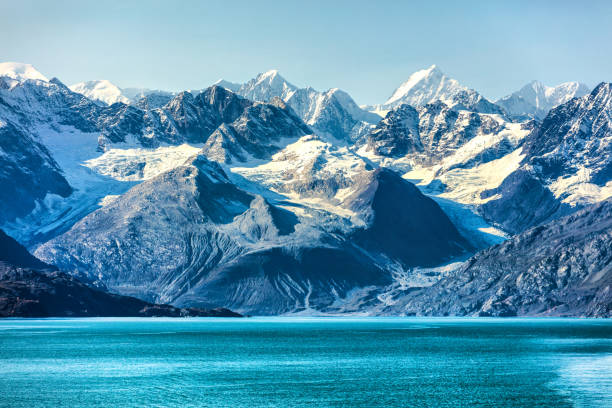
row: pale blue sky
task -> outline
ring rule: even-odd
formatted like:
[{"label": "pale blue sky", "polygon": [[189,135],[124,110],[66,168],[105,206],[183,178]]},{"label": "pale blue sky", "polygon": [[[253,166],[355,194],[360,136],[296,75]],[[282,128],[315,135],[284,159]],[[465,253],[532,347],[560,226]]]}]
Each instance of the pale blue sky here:
[{"label": "pale blue sky", "polygon": [[505,95],[533,79],[539,79],[549,85],[577,79],[592,86],[599,82],[612,80],[612,1],[372,1],[270,1],[58,1],[1,0],[0,5],[2,45],[0,49],[0,61],[30,62],[48,77],[56,76],[67,84],[92,79],[108,79],[122,87],[149,87],[173,90],[205,87],[220,78],[241,82],[269,69],[278,69],[285,78],[299,86],[310,85],[321,90],[336,86],[346,90],[360,103],[381,103],[414,71],[435,63],[448,74],[492,99]]}]

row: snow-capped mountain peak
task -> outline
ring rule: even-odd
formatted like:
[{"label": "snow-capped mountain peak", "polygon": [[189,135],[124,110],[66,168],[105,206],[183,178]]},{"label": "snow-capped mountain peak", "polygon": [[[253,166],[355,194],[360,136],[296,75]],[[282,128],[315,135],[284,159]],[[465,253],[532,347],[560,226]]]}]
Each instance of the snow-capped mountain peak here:
[{"label": "snow-capped mountain peak", "polygon": [[462,85],[456,80],[445,75],[435,64],[428,68],[416,72],[411,75],[408,80],[403,83],[394,91],[392,95],[381,107],[377,107],[377,110],[389,110],[404,104],[407,104],[415,107],[429,104],[440,101],[452,108],[459,110],[465,110],[483,113],[503,114],[502,109],[489,101],[477,92]]},{"label": "snow-capped mountain peak", "polygon": [[22,81],[30,79],[35,80],[41,80],[47,82],[50,80],[32,66],[31,64],[20,63],[16,62],[5,62],[0,64],[0,76],[8,77],[20,81]]},{"label": "snow-capped mountain peak", "polygon": [[74,84],[68,87],[74,92],[79,93],[93,100],[99,101],[109,105],[117,102],[128,103],[130,100],[124,95],[121,89],[109,81],[107,80],[93,80]]},{"label": "snow-capped mountain peak", "polygon": [[228,81],[224,79],[220,79],[213,83],[213,86],[220,86],[230,90],[234,92],[236,92],[240,89],[241,85],[241,84]]},{"label": "snow-capped mountain peak", "polygon": [[588,86],[579,82],[565,82],[553,87],[547,86],[539,81],[534,80],[524,86],[519,90],[507,96],[500,99],[495,103],[505,109],[508,114],[517,117],[534,117],[542,120],[550,110],[557,106],[566,102],[575,97],[581,97],[591,92]]},{"label": "snow-capped mountain peak", "polygon": [[403,103],[407,103],[414,106],[424,105],[435,100],[440,100],[447,102],[450,95],[459,91],[468,89],[460,85],[456,80],[446,76],[435,64],[426,69],[420,70],[414,73],[394,91],[392,95],[385,103],[385,105],[396,106]]},{"label": "snow-capped mountain peak", "polygon": [[288,82],[279,74],[278,70],[273,69],[257,75],[257,76],[241,86],[238,91],[238,93],[247,98],[253,100],[268,102],[275,97],[279,97],[285,101],[297,88],[296,86]]}]

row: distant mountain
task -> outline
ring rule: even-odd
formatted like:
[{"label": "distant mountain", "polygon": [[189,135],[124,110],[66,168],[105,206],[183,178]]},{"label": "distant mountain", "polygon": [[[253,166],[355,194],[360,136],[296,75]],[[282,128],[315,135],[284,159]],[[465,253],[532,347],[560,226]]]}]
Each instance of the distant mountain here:
[{"label": "distant mountain", "polygon": [[242,84],[236,83],[235,83],[221,79],[217,80],[213,85],[221,86],[234,92],[238,92]]},{"label": "distant mountain", "polygon": [[124,95],[121,89],[107,80],[93,80],[95,81],[90,81],[74,84],[69,87],[72,91],[83,95],[94,101],[100,101],[107,105],[119,102],[125,103],[129,103],[130,99]]},{"label": "distant mountain", "polygon": [[612,195],[612,85],[608,83],[601,83],[589,94],[580,98],[575,98],[551,110],[539,127],[535,128],[525,140],[522,150],[523,158],[518,169],[508,176],[498,188],[483,192],[483,197],[497,197],[484,204],[481,209],[484,216],[502,225],[507,231],[515,233],[575,210],[582,206],[601,201]]},{"label": "distant mountain", "polygon": [[[114,84],[107,80],[93,80],[74,84],[69,87],[72,91],[83,95],[92,100],[105,106],[120,102],[126,104],[131,104],[143,109],[153,109],[160,108],[167,104],[170,100],[178,94],[178,92],[173,92],[143,88],[120,88]],[[190,90],[189,92],[195,95],[201,92],[201,90]]]},{"label": "distant mountain", "polygon": [[388,309],[387,313],[396,314],[446,316],[559,316],[612,317],[612,199],[608,199],[574,214],[528,230],[502,243],[478,253],[455,272],[428,288],[410,293]]},{"label": "distant mountain", "polygon": [[546,116],[551,109],[566,102],[575,97],[582,97],[590,92],[589,87],[584,84],[576,82],[566,82],[554,87],[549,87],[544,85],[538,81],[533,81],[519,90],[497,101],[496,104],[500,106],[511,116],[518,119],[533,118],[541,120]]},{"label": "distant mountain", "polygon": [[255,101],[260,101],[267,102],[276,97],[286,101],[298,88],[284,79],[277,70],[271,70],[264,73],[260,73],[256,77],[241,85],[237,91],[237,93],[246,98]]},{"label": "distant mountain", "polygon": [[27,250],[0,229],[0,317],[62,317],[107,316],[117,317],[126,316],[219,316],[236,317],[241,316],[226,309],[203,310],[199,309],[180,309],[172,306],[148,303],[135,298],[111,294],[85,284],[68,274],[57,271],[56,267],[46,264],[29,254]]},{"label": "distant mountain", "polygon": [[404,104],[410,105],[414,107],[422,106],[440,101],[448,106],[457,110],[463,109],[481,113],[488,113],[503,114],[503,110],[483,97],[477,92],[462,85],[454,79],[448,77],[435,65],[426,69],[415,72],[403,83],[397,88],[385,103],[383,103],[382,108],[389,110]]},{"label": "distant mountain", "polygon": [[261,74],[246,83],[240,85],[221,80],[216,84],[227,84],[226,88],[234,90],[244,97],[251,100],[268,102],[275,98],[279,98],[287,103],[305,123],[312,127],[319,135],[333,138],[337,141],[351,142],[363,136],[372,126],[380,120],[380,116],[376,114],[362,110],[347,93],[336,88],[323,92],[316,91],[312,88],[299,88],[285,80],[275,69]]},{"label": "distant mountain", "polygon": [[31,80],[35,80],[48,81],[48,78],[35,69],[32,65],[28,64],[13,62],[6,62],[4,63],[0,63],[0,77],[4,77],[19,81]]}]

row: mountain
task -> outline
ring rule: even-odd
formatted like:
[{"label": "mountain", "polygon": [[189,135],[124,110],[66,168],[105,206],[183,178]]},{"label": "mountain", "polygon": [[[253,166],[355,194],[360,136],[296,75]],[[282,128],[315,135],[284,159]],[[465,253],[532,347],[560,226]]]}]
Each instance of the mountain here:
[{"label": "mountain", "polygon": [[499,115],[478,113],[465,110],[457,111],[440,101],[425,105],[415,107],[405,104],[393,109],[364,137],[356,142],[360,154],[374,161],[404,172],[408,171],[407,177],[432,181],[436,178],[443,182],[446,190],[454,188],[450,181],[444,178],[447,173],[467,170],[491,163],[516,150],[533,127],[534,123],[515,123],[509,122]]},{"label": "mountain", "polygon": [[578,209],[585,205],[599,202],[612,195],[612,85],[608,83],[601,83],[589,94],[580,98],[574,98],[550,111],[540,126],[534,129],[525,140],[522,150],[523,158],[518,169],[506,177],[498,188],[483,192],[483,197],[496,197],[481,206],[481,213],[487,218],[501,225],[508,231],[517,232]]},{"label": "mountain", "polygon": [[284,79],[277,70],[271,70],[264,73],[260,73],[256,77],[241,85],[238,90],[237,93],[246,98],[255,101],[261,101],[266,102],[271,100],[276,97],[285,100],[298,88]]},{"label": "mountain", "polygon": [[[208,155],[228,163],[267,158],[293,140],[312,132],[283,102],[263,103],[251,102],[221,87],[212,87],[194,96],[188,92],[180,93],[162,108],[140,107],[118,103],[105,107],[71,90],[55,78],[50,81],[30,80],[19,82],[4,78],[0,87],[0,131],[4,136],[0,142],[0,148],[5,153],[0,159],[4,165],[0,178],[5,183],[2,193],[19,200],[2,199],[0,225],[27,245],[33,246],[62,232],[104,202],[125,192],[136,183],[181,164],[204,146]],[[230,146],[216,135],[228,129],[236,141]]]},{"label": "mountain", "polygon": [[397,88],[382,106],[383,109],[389,110],[404,104],[410,105],[414,107],[430,104],[439,101],[456,110],[468,110],[481,113],[486,113],[503,114],[503,110],[483,97],[477,92],[462,85],[454,79],[447,77],[435,64],[426,69],[415,72],[408,79]]},{"label": "mountain", "polygon": [[361,142],[367,146],[367,150],[381,156],[398,157],[409,155],[413,155],[418,162],[427,163],[436,162],[445,157],[480,134],[490,135],[498,133],[508,126],[505,122],[494,116],[467,111],[456,111],[441,101],[421,106],[402,105],[390,111],[386,116]]},{"label": "mountain", "polygon": [[13,62],[5,62],[0,64],[0,77],[4,77],[19,81],[32,80],[48,81],[48,78],[35,69],[32,65],[28,64]]},{"label": "mountain", "polygon": [[[220,86],[213,86],[194,97],[190,92],[183,92],[175,97],[162,108],[143,110],[131,105],[114,105],[109,107],[98,124],[102,130],[99,140],[99,145],[109,147],[118,143],[127,143],[135,138],[138,144],[147,147],[157,147],[164,143],[175,145],[183,143],[207,143],[218,127],[230,128],[237,138],[237,144],[231,147],[222,145],[221,149],[230,149],[228,163],[232,160],[245,161],[250,155],[261,160],[279,148],[277,144],[284,139],[298,137],[310,133],[310,129],[290,110],[282,102],[260,103],[247,100]],[[207,145],[207,150],[219,147]]]},{"label": "mountain", "polygon": [[239,94],[250,100],[268,102],[275,98],[279,98],[286,102],[304,122],[314,129],[316,133],[322,136],[350,143],[364,135],[372,126],[381,119],[378,115],[361,109],[347,93],[336,88],[323,92],[316,91],[312,88],[299,88],[285,80],[276,69],[260,74],[246,83],[240,85],[221,80],[216,84],[227,84],[226,88],[234,90]]},{"label": "mountain", "polygon": [[214,85],[220,86],[237,93],[242,85],[243,84],[235,83],[221,79],[220,79],[213,84]]},{"label": "mountain", "polygon": [[[98,279],[112,290],[149,301],[169,303],[181,306],[209,307],[214,304],[251,314],[276,314],[314,309],[324,310],[357,288],[389,284],[392,278],[386,267],[389,263],[408,266],[439,263],[466,252],[470,247],[435,203],[421,194],[414,186],[388,170],[371,171],[361,177],[351,196],[341,204],[355,219],[279,197],[275,200],[238,187],[219,165],[201,155],[184,165],[142,183],[77,223],[72,229],[38,248],[36,254],[65,270],[84,274],[93,280]],[[387,201],[396,193],[411,206],[406,207]],[[394,245],[381,246],[382,238]],[[274,193],[262,191],[267,197],[275,197]]]},{"label": "mountain", "polygon": [[538,81],[533,81],[519,90],[497,101],[496,104],[502,107],[510,116],[518,119],[533,118],[541,120],[545,117],[550,110],[576,97],[582,97],[590,92],[589,87],[584,84],[576,82],[566,82],[554,87],[549,87],[544,85]]},{"label": "mountain", "polygon": [[72,91],[83,95],[92,100],[102,102],[107,105],[111,105],[118,102],[129,104],[130,99],[124,96],[121,89],[107,80],[93,80],[95,81],[90,81],[74,84],[69,87]]},{"label": "mountain", "polygon": [[[600,84],[592,93],[558,105],[542,120],[519,120],[486,108],[488,102],[432,68],[421,74],[398,94],[432,102],[391,106],[382,120],[358,107],[347,93],[334,88],[321,93],[311,88],[296,88],[272,70],[243,85],[222,82],[203,90],[175,93],[119,89],[129,102],[104,103],[73,91],[56,78],[44,80],[29,67],[7,66],[0,81],[0,227],[50,264],[81,281],[149,302],[210,309],[219,305],[249,314],[312,313],[391,313],[409,291],[416,293],[444,278],[476,251],[495,245],[540,223],[553,221],[611,196],[610,84]],[[39,271],[49,278],[46,266],[29,267],[35,274],[8,274],[6,282],[23,278],[34,291],[20,294],[35,296]],[[56,285],[70,285],[62,276]]]},{"label": "mountain", "polygon": [[241,316],[226,309],[205,310],[192,308],[188,309],[180,309],[172,306],[147,303],[135,298],[111,294],[85,284],[65,273],[58,271],[56,267],[44,263],[33,256],[23,247],[0,229],[0,317],[47,317],[110,316],[114,317],[127,316],[219,316],[236,317]]},{"label": "mountain", "polygon": [[579,98],[574,98],[551,110],[543,121],[508,122],[498,115],[461,111],[457,112],[441,102],[415,108],[406,104],[394,109],[365,137],[358,142],[358,153],[376,163],[399,170],[407,179],[415,181],[423,190],[439,199],[471,207],[489,224],[513,234],[600,201],[612,195],[611,150],[611,134],[610,85],[602,82],[589,94]]},{"label": "mountain", "polygon": [[443,316],[453,315],[464,316],[558,316],[612,317],[612,200],[607,199],[586,209],[526,231],[505,242],[478,253],[455,272],[428,288],[410,293],[386,312],[391,313]]}]

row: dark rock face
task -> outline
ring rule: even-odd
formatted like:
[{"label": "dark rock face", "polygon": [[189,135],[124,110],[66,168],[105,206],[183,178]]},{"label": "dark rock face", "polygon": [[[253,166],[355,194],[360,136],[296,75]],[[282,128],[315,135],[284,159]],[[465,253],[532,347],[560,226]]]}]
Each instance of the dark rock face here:
[{"label": "dark rock face", "polygon": [[241,316],[226,309],[216,309],[208,310],[192,308],[182,309],[167,305],[153,304],[134,298],[108,293],[92,287],[65,273],[58,271],[56,267],[47,264],[34,257],[23,247],[0,230],[0,317],[76,317],[99,316],[125,317],[132,316],[167,316],[171,317],[194,316],[221,316],[234,317]]},{"label": "dark rock face", "polygon": [[386,255],[401,262],[407,266],[429,266],[436,265],[472,249],[470,245],[459,233],[456,228],[435,201],[422,194],[416,186],[400,177],[397,173],[382,167],[367,175],[361,187],[345,201],[345,206],[356,212],[366,213],[367,227],[360,229],[351,236],[350,240],[356,244]]},{"label": "dark rock face", "polygon": [[56,267],[43,262],[29,253],[26,248],[25,248],[5,233],[4,231],[0,230],[0,261],[13,266],[21,268],[29,268],[41,270],[41,269],[48,270],[56,270]]},{"label": "dark rock face", "polygon": [[36,200],[42,200],[49,193],[55,194],[65,197],[71,194],[72,189],[64,177],[60,169],[45,147],[31,137],[17,126],[7,122],[3,125],[0,120],[0,186],[0,223],[8,221],[27,214],[34,209]]},{"label": "dark rock face", "polygon": [[112,105],[103,112],[98,125],[101,129],[100,144],[103,147],[113,143],[127,142],[129,137],[135,137],[142,146],[154,147],[162,143],[174,144],[189,143],[205,143],[204,151],[213,159],[225,162],[242,161],[250,154],[257,158],[266,158],[283,147],[278,145],[282,138],[300,137],[312,131],[287,107],[272,103],[256,103],[243,98],[221,86],[213,86],[195,96],[189,92],[182,92],[161,108],[149,109],[140,109],[135,106],[118,103]]},{"label": "dark rock face", "polygon": [[368,148],[380,155],[392,157],[397,157],[402,156],[408,153],[418,152],[422,152],[424,149],[420,139],[420,134],[418,126],[419,116],[417,110],[409,105],[403,105],[388,113],[384,119],[371,131],[367,138],[367,142]]},{"label": "dark rock face", "polygon": [[421,164],[430,165],[453,152],[480,133],[492,135],[500,131],[503,126],[491,117],[468,111],[458,111],[439,101],[434,103],[414,108],[409,105],[401,105],[389,112],[385,118],[363,139],[359,142],[367,145],[368,149],[379,155],[390,157],[400,157],[409,154],[414,155],[414,159]]},{"label": "dark rock face", "polygon": [[[553,193],[536,177],[530,172],[519,169],[509,175],[498,188],[481,193],[482,198],[487,198],[496,195],[500,195],[499,199],[491,200],[480,206],[479,211],[486,219],[495,220],[505,231],[516,234],[532,226],[540,224],[554,218],[571,212],[571,208],[554,197]],[[507,199],[511,196],[515,199]]]},{"label": "dark rock face", "polygon": [[388,312],[424,315],[528,316],[533,315],[606,317],[612,317],[612,198],[578,212],[524,232],[501,244],[492,247],[477,254],[451,275],[431,287],[409,294]]},{"label": "dark rock face", "polygon": [[0,317],[148,317],[155,316],[176,317],[199,316],[222,317],[240,317],[240,315],[227,309],[212,309],[208,310],[195,308],[182,309],[168,305],[152,304],[135,298],[108,293],[88,286],[68,274],[59,271],[49,272],[43,272],[31,269],[9,266],[0,262]]}]

